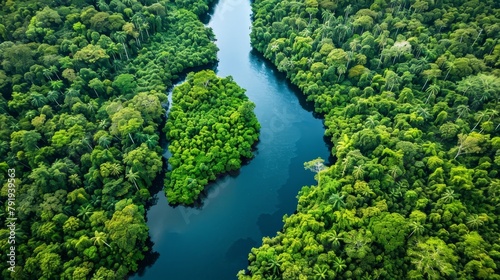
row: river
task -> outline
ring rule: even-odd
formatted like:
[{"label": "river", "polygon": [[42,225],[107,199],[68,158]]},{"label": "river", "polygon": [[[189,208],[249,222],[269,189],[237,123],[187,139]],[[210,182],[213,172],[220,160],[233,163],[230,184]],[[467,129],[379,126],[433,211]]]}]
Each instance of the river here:
[{"label": "river", "polygon": [[153,250],[160,255],[151,266],[144,268],[140,275],[134,275],[130,279],[209,280],[235,279],[238,271],[247,267],[248,254],[252,247],[260,246],[262,236],[274,236],[283,226],[282,215],[294,213],[297,203],[296,195],[302,186],[315,184],[314,173],[304,170],[303,163],[318,157],[329,159],[329,149],[323,137],[324,131],[322,120],[313,116],[311,105],[306,103],[303,96],[270,64],[252,50],[250,45],[251,9],[249,0],[221,0],[216,6],[208,25],[214,30],[219,48],[217,74],[223,77],[231,75],[238,84],[247,90],[246,94],[256,105],[255,112],[262,126],[259,142],[253,159],[241,168],[239,174],[222,178],[207,188],[207,196],[203,201],[203,205],[197,208],[169,206],[162,192],[158,193],[158,202],[148,210],[147,216],[151,239],[154,243]]}]

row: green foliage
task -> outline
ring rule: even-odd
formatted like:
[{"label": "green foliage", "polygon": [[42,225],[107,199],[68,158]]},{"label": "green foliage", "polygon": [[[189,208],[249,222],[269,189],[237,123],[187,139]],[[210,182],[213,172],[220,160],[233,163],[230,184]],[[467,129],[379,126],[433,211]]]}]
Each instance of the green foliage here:
[{"label": "green foliage", "polygon": [[[314,105],[315,111],[325,117],[326,134],[333,142],[332,155],[337,161],[318,173],[318,186],[305,187],[299,192],[297,212],[284,220],[284,228],[277,236],[263,239],[262,247],[251,249],[248,270],[237,273],[239,279],[320,279],[447,279],[461,278],[494,279],[500,278],[499,255],[496,251],[499,246],[498,187],[500,161],[498,140],[500,128],[499,106],[500,74],[498,70],[500,9],[495,1],[388,1],[319,1],[317,7],[312,0],[302,4],[289,0],[258,0],[253,3],[252,45],[299,87]],[[267,271],[269,261],[261,257],[270,254],[280,265],[279,271]]]},{"label": "green foliage", "polygon": [[[9,273],[6,253],[0,257],[1,279],[123,279],[138,269],[138,262],[144,258],[148,230],[145,221],[144,205],[149,201],[153,181],[163,169],[159,139],[165,115],[164,105],[167,101],[165,90],[175,82],[179,75],[191,67],[207,65],[216,61],[216,50],[213,33],[197,18],[208,10],[208,1],[199,0],[175,2],[121,1],[89,1],[3,1],[0,12],[0,148],[0,181],[7,182],[7,169],[16,169],[16,243],[16,273]],[[253,118],[252,104],[239,104],[241,116]],[[0,194],[2,201],[7,201],[8,184],[3,184]],[[1,239],[0,248],[7,253],[9,245],[6,237]],[[1,236],[7,236],[8,232],[1,230]],[[240,163],[230,162],[234,166]]]},{"label": "green foliage", "polygon": [[202,71],[197,73],[190,73],[183,84],[175,88],[173,92],[173,104],[165,127],[167,138],[170,142],[169,149],[173,153],[169,160],[172,170],[167,174],[166,185],[166,194],[170,203],[193,204],[207,183],[214,180],[221,174],[239,169],[243,158],[249,159],[253,157],[252,146],[258,139],[260,126],[253,111],[255,105],[245,96],[244,91],[233,82],[231,78],[218,78],[213,71]]}]

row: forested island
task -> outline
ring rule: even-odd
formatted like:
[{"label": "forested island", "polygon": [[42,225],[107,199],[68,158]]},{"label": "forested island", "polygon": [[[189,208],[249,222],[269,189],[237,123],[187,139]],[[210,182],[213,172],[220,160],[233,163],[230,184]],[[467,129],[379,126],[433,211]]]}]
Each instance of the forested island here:
[{"label": "forested island", "polygon": [[500,2],[469,0],[319,1],[257,0],[253,3],[254,21],[251,38],[254,47],[277,66],[314,104],[316,112],[324,115],[327,135],[333,143],[334,164],[328,167],[319,159],[306,163],[305,167],[316,172],[317,185],[304,187],[299,194],[296,214],[284,217],[284,229],[274,237],[263,238],[263,245],[249,253],[249,267],[237,275],[241,279],[500,279],[500,230],[499,225],[500,181],[498,172],[500,168],[500,41]]},{"label": "forested island", "polygon": [[218,175],[237,170],[241,167],[241,158],[249,159],[253,157],[252,147],[258,138],[259,124],[253,111],[255,104],[248,100],[241,88],[229,77],[225,78],[218,78],[213,71],[207,70],[196,73],[190,73],[183,84],[175,88],[173,94],[173,105],[170,111],[165,128],[169,142],[169,150],[172,154],[168,161],[172,168],[165,178],[166,193],[170,203],[193,204],[209,181],[215,180]]}]

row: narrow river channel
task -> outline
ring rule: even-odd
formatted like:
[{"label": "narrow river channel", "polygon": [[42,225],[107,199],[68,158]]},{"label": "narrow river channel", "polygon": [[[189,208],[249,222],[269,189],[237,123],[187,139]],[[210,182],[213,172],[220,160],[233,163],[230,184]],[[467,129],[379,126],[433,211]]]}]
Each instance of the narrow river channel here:
[{"label": "narrow river channel", "polygon": [[217,72],[220,77],[232,76],[239,85],[247,90],[246,94],[256,105],[255,112],[262,126],[260,139],[254,158],[246,165],[242,167],[238,175],[224,177],[207,188],[207,196],[203,201],[203,205],[197,208],[181,207],[170,207],[164,197],[163,192],[158,193],[158,203],[150,208],[147,214],[151,239],[154,243],[153,251],[158,252],[159,256],[152,266],[146,268],[141,275],[134,275],[131,279],[208,280],[236,279],[236,272],[247,267],[247,258],[251,248],[260,245],[262,236],[275,235],[282,227],[282,215],[294,213],[297,202],[296,195],[302,186],[315,184],[313,172],[304,170],[303,163],[318,157],[328,159],[329,151],[323,137],[324,130],[321,119],[315,118],[300,92],[293,88],[275,68],[251,50],[249,34],[251,25],[251,9],[249,0],[221,0],[215,8],[208,26],[213,28],[219,49]]}]

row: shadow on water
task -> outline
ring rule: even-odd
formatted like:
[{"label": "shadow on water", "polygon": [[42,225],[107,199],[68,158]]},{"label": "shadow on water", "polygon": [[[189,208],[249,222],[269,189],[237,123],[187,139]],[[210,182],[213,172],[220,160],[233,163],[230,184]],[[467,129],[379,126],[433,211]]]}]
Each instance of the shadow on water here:
[{"label": "shadow on water", "polygon": [[255,247],[258,246],[258,242],[250,237],[246,237],[248,238],[241,238],[232,243],[229,248],[226,252],[225,257],[227,262],[237,262],[246,261],[248,252],[249,252],[249,248]]},{"label": "shadow on water", "polygon": [[[153,266],[160,256],[160,253],[152,250],[148,250],[144,255],[144,259],[139,262],[138,264],[139,270],[135,273],[140,276],[143,276],[147,269]],[[153,248],[154,244],[152,241],[150,236],[149,235],[145,243],[148,248]]]}]

